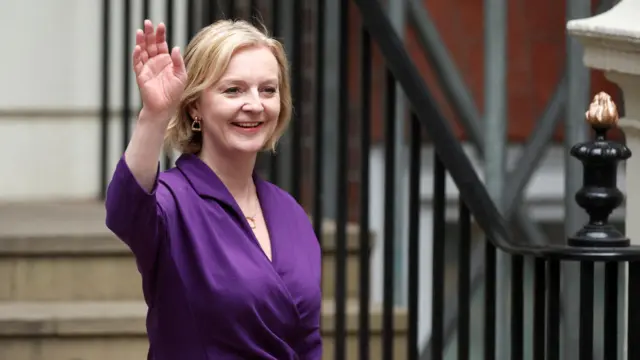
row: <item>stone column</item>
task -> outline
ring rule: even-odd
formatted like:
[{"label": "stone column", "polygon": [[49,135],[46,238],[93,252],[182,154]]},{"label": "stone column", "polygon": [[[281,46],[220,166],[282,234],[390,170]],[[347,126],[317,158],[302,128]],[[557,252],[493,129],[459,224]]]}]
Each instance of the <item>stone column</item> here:
[{"label": "stone column", "polygon": [[[622,0],[610,10],[594,17],[569,21],[567,27],[569,35],[577,38],[584,47],[584,64],[590,68],[603,70],[607,78],[618,85],[623,91],[625,103],[625,117],[620,120],[620,126],[625,133],[627,144],[634,156],[626,162],[626,184],[640,184],[640,0]],[[625,189],[626,197],[626,233],[630,238],[633,244],[640,244],[640,191],[635,191],[631,185]]]},{"label": "stone column", "polygon": [[[623,190],[626,196],[626,209],[625,213],[626,235],[630,238],[633,245],[640,245],[640,191],[636,190],[635,185],[640,183],[640,0],[622,0],[610,10],[599,15],[588,18],[572,20],[567,23],[568,34],[579,40],[584,47],[584,62],[587,67],[604,71],[606,77],[617,84],[623,92],[625,107],[625,117],[620,120],[619,125],[625,134],[627,146],[632,152],[632,156],[626,163],[626,186]],[[620,329],[625,335],[620,337],[624,342],[620,345],[624,350],[621,358],[626,359],[626,301],[626,294],[627,282],[626,271],[621,271],[622,277],[621,281],[623,285],[621,308],[623,312],[620,324]]]},{"label": "stone column", "polygon": [[[606,77],[613,82],[619,85],[623,92],[625,105],[625,117],[620,119],[619,126],[624,131],[627,147],[631,150],[633,155],[626,163],[626,188],[623,190],[626,195],[626,206],[625,210],[626,233],[633,245],[640,245],[640,201],[640,191],[635,190],[635,186],[640,180],[640,52],[632,56],[637,56],[635,67],[639,74],[626,73],[611,71],[606,72]],[[640,43],[637,48],[640,50]]]}]

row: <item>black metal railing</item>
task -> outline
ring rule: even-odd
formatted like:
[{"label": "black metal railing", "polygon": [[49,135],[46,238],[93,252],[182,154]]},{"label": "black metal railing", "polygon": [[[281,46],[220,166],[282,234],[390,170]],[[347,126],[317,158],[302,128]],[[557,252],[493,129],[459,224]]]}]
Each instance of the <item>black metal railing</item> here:
[{"label": "black metal railing", "polygon": [[[617,162],[629,158],[628,148],[605,139],[607,125],[595,124],[596,139],[576,146],[572,154],[583,161],[585,186],[575,198],[591,217],[591,222],[565,245],[531,243],[512,236],[508,223],[496,207],[422,77],[378,1],[346,0],[332,2],[304,0],[235,2],[186,0],[184,21],[176,21],[178,2],[166,0],[163,7],[170,45],[184,44],[199,28],[222,18],[262,19],[272,33],[285,42],[292,65],[292,85],[295,108],[292,126],[278,148],[277,155],[262,154],[258,166],[264,176],[292,193],[311,214],[314,228],[320,236],[327,221],[335,222],[335,260],[333,298],[324,299],[335,303],[335,328],[325,335],[334,350],[324,358],[342,360],[355,351],[360,359],[443,359],[450,346],[445,333],[445,313],[456,307],[457,359],[469,359],[471,353],[483,352],[483,359],[497,359],[496,328],[496,263],[498,250],[511,254],[509,310],[510,359],[524,359],[526,334],[530,334],[532,359],[560,359],[560,324],[561,261],[580,262],[580,340],[579,359],[593,359],[594,307],[594,263],[605,262],[604,301],[604,359],[616,359],[619,352],[619,326],[625,320],[628,334],[628,359],[640,359],[640,344],[633,341],[640,333],[640,290],[632,286],[625,293],[619,286],[619,277],[627,266],[629,283],[640,281],[640,248],[629,246],[624,237],[607,223],[609,213],[620,204],[622,194],[615,187]],[[109,156],[110,90],[112,86],[109,54],[115,45],[121,46],[128,61],[121,74],[124,84],[129,83],[129,45],[134,23],[139,25],[150,12],[151,1],[142,1],[142,19],[132,19],[134,2],[125,0],[123,14],[125,35],[120,43],[110,38],[112,1],[103,0],[103,49],[101,189],[106,189],[107,169],[116,160]],[[472,337],[479,335],[471,329],[473,281],[472,243],[484,244],[485,295],[483,302],[482,350],[472,348]],[[420,262],[421,244],[426,234],[420,232],[424,212],[432,215],[431,308],[420,303]],[[357,299],[349,298],[348,265],[349,257],[347,224],[358,224],[358,270]],[[447,234],[447,175],[458,189],[457,239]],[[126,84],[121,97],[122,144],[127,144],[129,124],[138,106]],[[405,305],[397,303],[393,295],[402,287],[393,275],[399,265],[407,267],[407,327],[396,320]],[[382,271],[380,308],[373,294],[371,247],[382,247]],[[383,193],[374,194],[372,157],[375,149],[384,149]],[[408,185],[398,182],[395,175],[397,151],[407,141]],[[424,339],[419,339],[419,313],[431,312],[428,353],[421,354]],[[399,226],[407,228],[407,263],[397,264],[396,243]],[[421,199],[423,170],[430,170],[433,182],[431,207],[427,210]],[[399,210],[395,197],[405,189],[409,192],[406,223],[398,223],[394,213]],[[396,87],[399,83],[406,97],[410,116],[396,117]],[[347,328],[349,300],[358,304],[357,331]],[[452,281],[446,275],[454,268],[457,303],[451,303],[444,298]],[[626,319],[619,315],[619,296],[625,296],[628,312]],[[176,25],[184,24],[185,42],[178,41]],[[456,243],[453,268],[448,263],[450,244]],[[369,232],[379,220],[382,231],[372,238]],[[398,134],[397,121],[406,122],[408,132]],[[424,148],[434,148],[432,159],[424,159]],[[473,238],[474,228],[482,229],[483,240]],[[372,319],[371,314],[381,312],[380,328]],[[532,284],[525,282],[526,269],[531,270]],[[375,196],[381,197],[383,206],[373,207]],[[399,336],[407,339],[403,347],[395,339]],[[171,157],[167,157],[163,166],[171,167]],[[525,320],[527,312],[532,315],[529,325]],[[329,61],[335,50],[337,63]],[[423,165],[432,162],[430,169]]]},{"label": "black metal railing", "polygon": [[[495,317],[495,247],[512,254],[511,293],[511,359],[523,359],[524,267],[523,256],[535,258],[533,351],[535,359],[560,359],[560,261],[579,261],[582,267],[581,280],[580,359],[591,359],[593,354],[593,266],[596,261],[605,261],[604,359],[616,359],[618,352],[618,295],[619,267],[628,260],[631,275],[639,265],[640,248],[630,246],[628,241],[607,222],[609,214],[622,202],[622,195],[616,188],[617,161],[629,158],[630,152],[622,145],[606,140],[605,133],[611,125],[593,124],[597,136],[594,141],[577,145],[571,153],[584,162],[584,187],[575,197],[590,216],[589,224],[569,240],[569,246],[547,244],[537,245],[518,242],[512,238],[504,220],[493,204],[456,138],[439,111],[419,73],[379,4],[356,0],[366,27],[381,50],[387,65],[401,84],[419,120],[430,135],[437,154],[434,172],[434,257],[432,347],[431,359],[442,359],[444,354],[442,313],[446,306],[443,302],[443,265],[440,259],[444,257],[443,246],[437,242],[445,239],[442,230],[444,209],[442,198],[444,192],[444,168],[446,168],[459,190],[463,201],[462,210],[466,205],[488,237],[486,256],[486,283],[485,314]],[[460,309],[458,358],[469,358],[468,333],[460,337],[460,331],[468,328],[467,305]],[[490,317],[485,323],[484,359],[495,359],[495,322]],[[637,300],[633,291],[629,291],[628,303],[630,315],[627,319],[628,339],[633,339],[636,334]],[[630,360],[638,355],[638,345],[632,340],[626,344]],[[469,218],[461,214],[460,225],[463,229],[468,226]],[[464,294],[469,288],[464,274],[460,286]],[[469,259],[465,254],[460,261]]]}]

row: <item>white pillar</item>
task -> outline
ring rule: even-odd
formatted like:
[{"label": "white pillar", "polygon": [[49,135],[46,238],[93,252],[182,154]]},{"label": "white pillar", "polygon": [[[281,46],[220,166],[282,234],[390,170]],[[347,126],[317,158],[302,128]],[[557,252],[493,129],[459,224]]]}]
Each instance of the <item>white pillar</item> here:
[{"label": "white pillar", "polygon": [[[626,189],[621,189],[626,195],[625,219],[626,223],[626,234],[634,245],[640,245],[640,193],[633,185],[640,183],[640,0],[622,0],[610,10],[599,15],[584,19],[571,20],[567,24],[568,34],[578,39],[584,47],[584,62],[586,66],[604,71],[607,78],[618,85],[623,92],[625,107],[625,117],[618,122],[626,137],[627,145],[632,152],[632,157],[626,161]],[[626,321],[621,321],[620,329],[625,336],[621,336],[621,346],[623,350],[620,359],[627,359],[626,343]],[[626,294],[627,282],[626,271],[622,271],[624,282],[622,294]],[[624,299],[621,307],[624,315],[621,319],[626,319],[627,307]]]},{"label": "white pillar", "polygon": [[[632,153],[632,157],[626,161],[626,180],[627,188],[623,190],[626,196],[625,221],[626,219],[626,234],[634,245],[640,245],[640,221],[636,221],[640,218],[640,191],[637,191],[635,185],[640,181],[640,62],[637,67],[639,75],[635,75],[627,73],[611,72],[607,72],[606,76],[610,80],[618,84],[623,91],[625,102],[625,117],[620,119],[619,126],[625,132],[626,144]],[[640,61],[640,52],[637,59],[636,61]]]},{"label": "white pillar", "polygon": [[[603,70],[607,78],[618,85],[623,90],[625,105],[625,116],[619,123],[627,139],[627,145],[631,150],[633,155],[626,163],[626,184],[640,184],[640,0],[622,0],[609,11],[593,17],[569,21],[567,27],[569,34],[577,38],[584,46],[584,64],[591,68]],[[633,187],[629,186],[624,190],[626,194],[626,233],[634,244],[640,244],[640,210],[640,192],[634,191]]]}]

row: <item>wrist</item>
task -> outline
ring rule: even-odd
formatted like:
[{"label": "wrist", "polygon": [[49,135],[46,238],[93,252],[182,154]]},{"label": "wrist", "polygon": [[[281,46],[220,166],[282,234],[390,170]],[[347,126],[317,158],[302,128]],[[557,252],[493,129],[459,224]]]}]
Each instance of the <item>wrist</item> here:
[{"label": "wrist", "polygon": [[156,134],[159,136],[164,137],[168,124],[170,120],[170,116],[163,114],[148,112],[142,110],[139,115],[136,124],[136,128],[141,129],[143,133],[150,134]]},{"label": "wrist", "polygon": [[157,126],[162,125],[167,126],[171,118],[173,113],[168,111],[156,111],[150,110],[144,107],[143,107],[139,113],[138,118],[138,123],[149,123],[153,124]]}]

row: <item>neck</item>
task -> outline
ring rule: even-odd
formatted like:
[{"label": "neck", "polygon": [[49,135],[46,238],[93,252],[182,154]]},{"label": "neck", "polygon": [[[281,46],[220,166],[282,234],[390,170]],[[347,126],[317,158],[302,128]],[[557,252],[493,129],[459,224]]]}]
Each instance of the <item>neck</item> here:
[{"label": "neck", "polygon": [[242,202],[246,200],[254,185],[252,177],[256,160],[257,154],[235,154],[231,156],[220,152],[215,149],[205,148],[204,145],[199,156],[204,163],[208,165],[221,180],[231,194],[237,201]]}]

